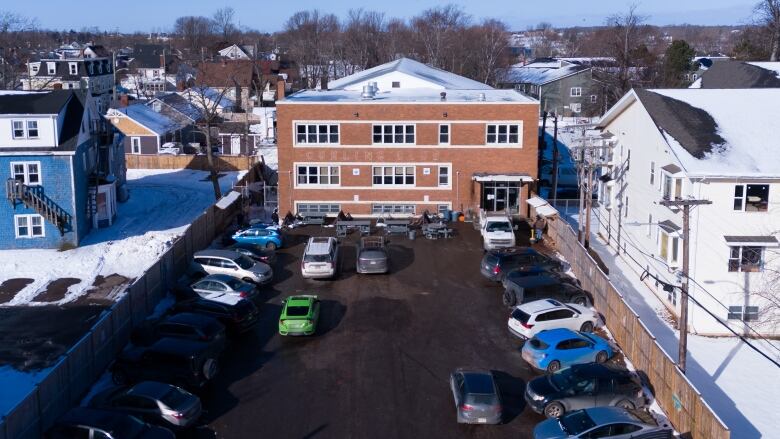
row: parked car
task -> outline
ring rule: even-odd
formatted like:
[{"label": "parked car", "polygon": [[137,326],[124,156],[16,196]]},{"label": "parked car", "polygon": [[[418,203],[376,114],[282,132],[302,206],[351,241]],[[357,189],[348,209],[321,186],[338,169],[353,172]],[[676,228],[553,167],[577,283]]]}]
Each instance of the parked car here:
[{"label": "parked car", "polygon": [[162,338],[150,346],[146,347],[130,346],[120,353],[111,367],[112,377],[115,384],[122,385],[148,380],[167,382],[192,389],[202,387],[217,374],[218,362],[208,343],[174,338]]},{"label": "parked car", "polygon": [[193,258],[192,269],[195,273],[204,275],[211,274],[225,274],[238,279],[259,284],[264,284],[270,282],[273,276],[273,270],[266,264],[255,261],[239,253],[228,250],[204,250],[195,253]]},{"label": "parked car", "polygon": [[235,233],[231,238],[237,242],[257,245],[266,248],[270,250],[274,250],[283,246],[283,239],[281,233],[275,229],[259,227],[249,227]]},{"label": "parked car", "polygon": [[122,412],[135,416],[149,423],[173,429],[178,429],[190,427],[197,421],[201,414],[202,408],[200,398],[178,387],[169,384],[152,381],[143,381],[131,387],[120,386],[109,389],[95,395],[89,402],[89,407]]},{"label": "parked car", "polygon": [[510,248],[491,250],[484,255],[480,264],[480,271],[482,275],[492,281],[500,282],[511,272],[516,270],[525,271],[529,271],[533,269],[540,271],[562,271],[564,268],[564,263],[557,259],[544,255],[529,247],[510,247]]},{"label": "parked car", "polygon": [[576,285],[566,282],[562,282],[558,276],[553,276],[546,274],[541,274],[543,275],[519,277],[510,276],[505,279],[504,285],[505,289],[502,299],[505,306],[513,306],[535,300],[549,298],[568,303],[573,303],[582,306],[590,306],[591,302],[589,293],[583,290]]},{"label": "parked car", "polygon": [[70,410],[58,420],[45,437],[52,439],[86,439],[90,438],[111,439],[123,439],[127,438],[138,439],[174,439],[175,435],[171,431],[161,427],[147,424],[135,417],[130,415],[114,411],[80,407],[76,407]]},{"label": "parked car", "polygon": [[337,276],[339,263],[340,262],[338,241],[332,237],[311,237],[306,244],[301,264],[301,270],[303,278],[331,278]]},{"label": "parked car", "polygon": [[603,363],[613,356],[614,350],[608,341],[592,333],[585,333],[561,328],[541,331],[523,345],[522,352],[522,358],[535,368],[539,370],[545,370],[551,373],[573,365],[594,362]]},{"label": "parked car", "polygon": [[276,262],[276,254],[275,250],[271,250],[254,244],[237,242],[228,247],[228,249],[242,254],[256,261],[271,265]]},{"label": "parked car", "polygon": [[592,332],[599,320],[599,315],[591,309],[575,304],[564,304],[552,299],[543,299],[526,303],[515,307],[508,320],[508,329],[515,335],[523,339],[529,339],[542,330],[564,328],[586,332]]},{"label": "parked car", "polygon": [[535,266],[530,268],[514,270],[508,273],[501,282],[504,288],[506,288],[508,281],[522,282],[523,278],[527,278],[539,276],[546,276],[554,279],[561,283],[571,284],[579,287],[581,284],[578,279],[566,273],[559,271],[550,271],[544,268],[544,266]]},{"label": "parked car", "polygon": [[141,346],[148,346],[160,339],[167,337],[193,340],[211,344],[213,352],[217,355],[221,354],[224,350],[226,342],[226,328],[216,319],[208,316],[190,313],[181,313],[165,317],[155,322],[145,322],[133,331],[131,335],[131,343]]},{"label": "parked car", "polygon": [[450,384],[456,406],[457,422],[462,423],[491,424],[498,424],[502,422],[503,412],[500,393],[492,374],[489,370],[457,368],[450,376]]},{"label": "parked car", "polygon": [[178,313],[193,313],[210,317],[215,318],[225,326],[229,334],[236,335],[249,331],[258,321],[259,312],[256,306],[250,301],[232,296],[223,296],[219,301],[200,298],[178,302],[171,307],[170,312],[175,314]]},{"label": "parked car", "polygon": [[222,274],[212,274],[202,278],[191,285],[192,289],[201,297],[208,299],[216,296],[231,295],[246,299],[254,299],[258,294],[256,286],[228,275]]},{"label": "parked car", "polygon": [[516,243],[513,224],[511,219],[508,215],[494,214],[492,215],[487,215],[483,221],[481,228],[481,233],[484,250],[490,250],[508,247],[514,247]]},{"label": "parked car", "polygon": [[645,407],[649,402],[644,394],[642,381],[636,373],[616,365],[593,363],[574,365],[573,366],[545,376],[538,377],[527,383],[525,397],[529,406],[536,412],[551,418],[559,417],[573,410],[602,406],[615,406],[629,409]]},{"label": "parked car", "polygon": [[310,335],[315,334],[320,312],[320,302],[316,295],[298,295],[296,296],[291,296],[284,300],[279,322],[278,328],[280,335],[284,336],[289,335]]},{"label": "parked car", "polygon": [[382,273],[387,273],[389,269],[389,257],[384,238],[380,236],[372,237],[362,237],[358,243],[357,248],[356,267],[356,271],[361,274]]},{"label": "parked car", "polygon": [[534,429],[534,439],[554,439],[577,438],[585,439],[596,438],[627,439],[672,439],[674,430],[669,426],[661,426],[649,413],[639,410],[631,410],[615,407],[595,407],[593,408],[574,411],[556,419],[548,419],[538,424]]}]

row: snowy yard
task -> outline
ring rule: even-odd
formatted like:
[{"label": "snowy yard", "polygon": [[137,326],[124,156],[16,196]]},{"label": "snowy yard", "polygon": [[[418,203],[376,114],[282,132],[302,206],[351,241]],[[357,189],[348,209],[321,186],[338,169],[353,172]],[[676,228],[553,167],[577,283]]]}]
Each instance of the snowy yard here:
[{"label": "snowy yard", "polygon": [[[139,276],[170,246],[175,237],[181,235],[189,224],[215,201],[211,182],[206,180],[207,172],[188,170],[127,170],[130,199],[125,203],[119,204],[115,223],[110,227],[92,231],[83,241],[79,248],[65,251],[51,250],[10,250],[0,251],[0,283],[13,278],[23,278],[32,280],[2,306],[66,304],[74,301],[103,280],[113,275],[131,279]],[[53,300],[39,301],[35,297],[43,294],[50,283],[59,279],[72,279],[59,285],[63,294],[54,294]],[[224,193],[242,176],[244,172],[229,172],[220,178],[220,184]]]}]

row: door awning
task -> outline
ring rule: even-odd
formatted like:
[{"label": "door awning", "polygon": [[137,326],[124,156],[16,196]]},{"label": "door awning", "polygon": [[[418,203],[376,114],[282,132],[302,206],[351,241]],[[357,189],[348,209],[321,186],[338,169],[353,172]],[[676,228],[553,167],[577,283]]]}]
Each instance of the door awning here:
[{"label": "door awning", "polygon": [[549,217],[554,216],[558,214],[558,211],[554,208],[545,200],[537,196],[533,196],[525,201],[534,208],[537,214],[544,215],[542,216]]},{"label": "door awning", "polygon": [[475,173],[472,178],[474,181],[481,182],[522,182],[529,183],[535,181],[532,177],[526,174],[497,174],[479,173]]},{"label": "door awning", "polygon": [[726,243],[730,246],[744,246],[767,247],[772,247],[780,245],[776,237],[769,235],[771,236],[724,236]]},{"label": "door awning", "polygon": [[226,195],[219,200],[216,204],[217,207],[223,210],[227,208],[236,200],[240,197],[240,193],[236,191],[232,191]]}]

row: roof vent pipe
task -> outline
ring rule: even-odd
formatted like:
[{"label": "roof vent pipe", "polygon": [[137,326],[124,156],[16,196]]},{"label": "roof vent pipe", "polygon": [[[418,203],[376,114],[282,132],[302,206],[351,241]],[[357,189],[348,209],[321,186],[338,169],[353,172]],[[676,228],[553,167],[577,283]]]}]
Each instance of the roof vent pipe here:
[{"label": "roof vent pipe", "polygon": [[441,101],[445,101],[446,99],[446,92],[442,92],[440,93]]},{"label": "roof vent pipe", "polygon": [[478,100],[483,102],[486,101],[486,97],[485,93],[479,93],[478,98]]},{"label": "roof vent pipe", "polygon": [[375,94],[373,89],[371,85],[364,85],[363,88],[362,95],[361,93],[361,98],[365,100],[369,100],[374,99]]},{"label": "roof vent pipe", "polygon": [[374,94],[375,94],[379,91],[378,87],[377,82],[371,81],[373,82],[369,82],[368,84],[371,88]]}]

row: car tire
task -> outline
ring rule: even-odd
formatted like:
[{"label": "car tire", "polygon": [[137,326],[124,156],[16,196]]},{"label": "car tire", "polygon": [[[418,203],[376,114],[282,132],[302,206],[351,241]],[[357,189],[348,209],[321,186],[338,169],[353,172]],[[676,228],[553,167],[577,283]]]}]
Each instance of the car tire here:
[{"label": "car tire", "polygon": [[598,363],[604,363],[608,360],[608,356],[607,352],[603,351],[599,351],[595,357],[595,362]]},{"label": "car tire", "polygon": [[269,250],[274,250],[274,252],[277,248],[277,247],[276,243],[272,242],[268,242],[265,247],[265,248]]},{"label": "car tire", "polygon": [[591,322],[590,321],[583,323],[580,329],[580,332],[584,332],[588,333],[593,332],[594,326],[595,325]]},{"label": "car tire", "polygon": [[113,383],[120,386],[125,385],[127,384],[129,380],[126,372],[120,369],[119,369],[112,371],[112,379]]},{"label": "car tire", "polygon": [[513,291],[509,290],[505,290],[504,294],[502,296],[502,301],[505,306],[511,307],[516,305],[517,303],[517,298]]},{"label": "car tire", "polygon": [[621,408],[630,410],[635,409],[635,405],[630,401],[626,400],[621,400],[614,406]]},{"label": "car tire", "polygon": [[571,302],[577,305],[584,306],[582,307],[587,307],[588,305],[588,300],[586,296],[582,295],[579,295],[572,298]]},{"label": "car tire", "polygon": [[553,402],[544,407],[544,415],[548,418],[557,418],[561,416],[565,413],[565,409],[561,403],[557,402]]},{"label": "car tire", "polygon": [[202,371],[205,378],[209,380],[213,378],[217,373],[218,369],[218,365],[217,360],[209,358],[209,359],[205,360],[202,367]]},{"label": "car tire", "polygon": [[554,360],[549,363],[548,364],[547,369],[546,369],[548,373],[552,373],[556,372],[561,369],[561,365],[559,361],[555,360]]}]

